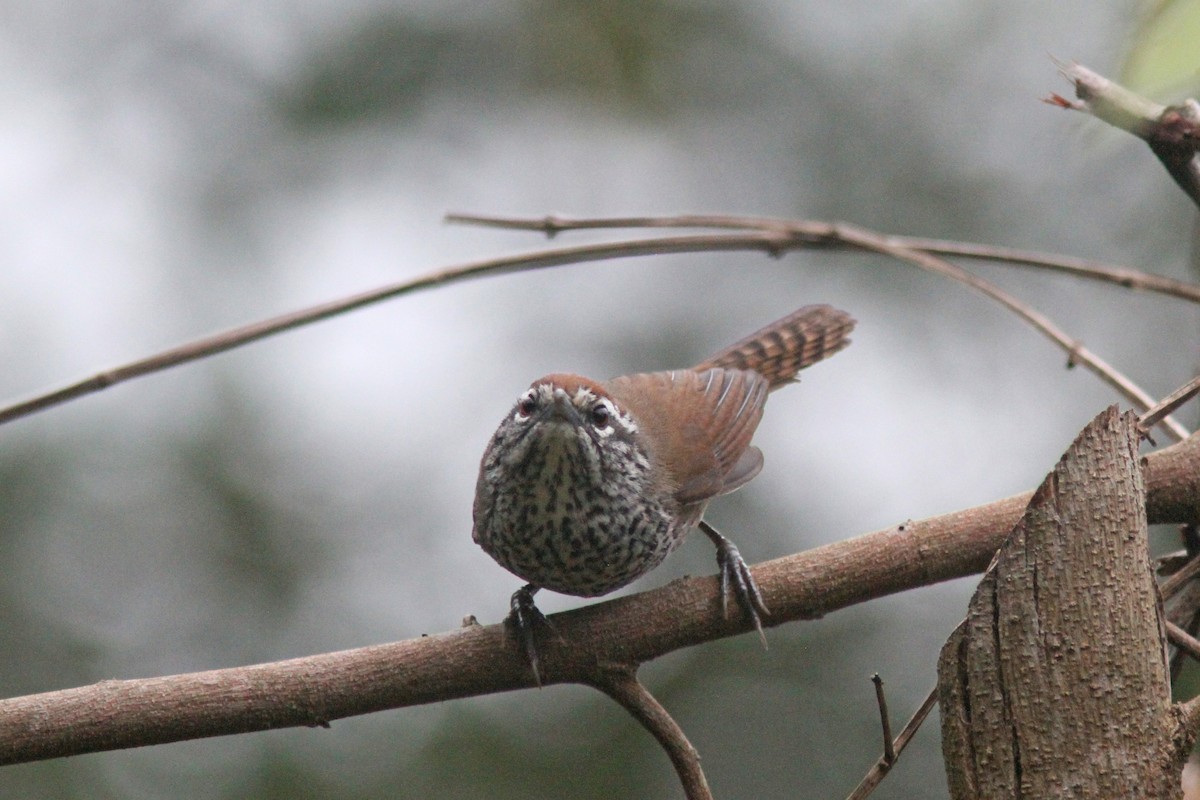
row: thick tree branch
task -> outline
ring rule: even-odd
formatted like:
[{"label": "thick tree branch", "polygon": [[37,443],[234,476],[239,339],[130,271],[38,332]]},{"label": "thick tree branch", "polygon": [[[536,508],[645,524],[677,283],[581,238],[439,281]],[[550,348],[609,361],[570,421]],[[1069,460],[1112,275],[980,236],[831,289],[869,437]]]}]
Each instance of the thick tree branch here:
[{"label": "thick tree branch", "polygon": [[[116,681],[0,701],[0,764],[290,726],[316,726],[357,714],[530,687],[534,679],[503,625],[470,626],[457,631],[399,642],[260,665],[148,679]],[[1029,500],[1029,492],[978,507],[886,529],[757,565],[753,571],[771,612],[768,625],[818,617],[856,603],[982,571],[1020,517]],[[599,684],[615,664],[630,668],[678,649],[749,631],[750,623],[739,617],[722,618],[716,577],[682,579],[660,588],[551,616],[564,641],[546,640],[541,649],[545,683]],[[1184,523],[1200,519],[1200,436],[1145,457],[1146,512],[1153,523]]]}]

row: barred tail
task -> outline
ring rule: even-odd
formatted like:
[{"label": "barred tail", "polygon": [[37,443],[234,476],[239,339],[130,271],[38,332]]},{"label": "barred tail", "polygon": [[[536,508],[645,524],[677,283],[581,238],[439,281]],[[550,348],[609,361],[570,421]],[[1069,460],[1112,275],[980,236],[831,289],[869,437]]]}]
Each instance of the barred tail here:
[{"label": "barred tail", "polygon": [[815,305],[804,307],[768,325],[738,342],[716,353],[694,368],[698,371],[712,368],[743,369],[756,371],[767,379],[772,390],[793,381],[799,371],[838,352],[850,343],[847,336],[854,327],[856,321],[846,313],[827,305]]}]

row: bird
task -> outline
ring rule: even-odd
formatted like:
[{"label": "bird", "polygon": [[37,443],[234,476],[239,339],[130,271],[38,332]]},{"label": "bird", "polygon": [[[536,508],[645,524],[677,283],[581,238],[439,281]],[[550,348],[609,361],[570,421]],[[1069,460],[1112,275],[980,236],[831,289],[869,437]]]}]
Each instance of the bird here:
[{"label": "bird", "polygon": [[473,540],[499,564],[527,583],[512,595],[508,619],[539,686],[541,675],[534,630],[547,622],[532,597],[540,588],[584,598],[605,595],[652,571],[698,527],[716,544],[723,616],[730,591],[762,637],[762,617],[770,613],[738,547],[701,518],[710,500],[744,486],[763,469],[763,453],[751,443],[769,393],[796,381],[797,372],[846,348],[856,320],[830,305],[809,305],[788,314],[687,369],[624,375],[600,382],[576,374],[556,373],[537,379],[518,398],[492,436],[481,459],[473,507]]}]

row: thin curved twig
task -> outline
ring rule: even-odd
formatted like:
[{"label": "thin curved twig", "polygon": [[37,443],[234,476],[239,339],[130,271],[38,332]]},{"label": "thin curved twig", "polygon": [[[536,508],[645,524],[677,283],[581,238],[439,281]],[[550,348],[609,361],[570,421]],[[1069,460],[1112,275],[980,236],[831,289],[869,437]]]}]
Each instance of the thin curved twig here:
[{"label": "thin curved twig", "polygon": [[[887,234],[882,237],[895,245],[934,254],[994,262],[1001,265],[1029,267],[1112,284],[1123,288],[1157,293],[1200,304],[1200,285],[1134,269],[1071,256],[1001,246],[932,238]],[[573,218],[554,215],[539,218],[513,217],[455,213],[445,216],[448,222],[541,233],[553,238],[559,232],[578,230],[651,228],[656,229],[686,229],[691,228],[768,231],[804,239],[810,247],[839,245],[833,238],[835,223],[781,218],[720,215],[690,215],[611,218]]]},{"label": "thin curved twig", "polygon": [[[1060,346],[1068,355],[1068,366],[1082,364],[1128,399],[1142,412],[1152,408],[1157,404],[1154,399],[1127,377],[1061,330],[1047,317],[992,283],[963,269],[944,259],[926,252],[893,245],[875,233],[852,226],[839,226],[846,241],[877,252],[891,255],[926,270],[955,280],[994,300],[1015,313],[1048,338]],[[1159,425],[1177,442],[1188,438],[1190,432],[1168,415],[1159,421]]]},{"label": "thin curved twig", "polygon": [[0,425],[24,417],[133,379],[234,349],[241,346],[379,302],[415,292],[481,277],[617,258],[662,254],[724,251],[761,251],[775,256],[793,245],[774,234],[756,234],[680,236],[544,250],[515,256],[492,259],[435,271],[413,279],[390,284],[343,298],[218,332],[93,375],[84,379],[0,408]]},{"label": "thin curved twig", "polygon": [[999,246],[906,236],[891,236],[890,238],[900,245],[941,255],[991,261],[1008,265],[1031,267],[1113,284],[1124,288],[1152,292],[1200,304],[1200,286],[1160,275],[1079,258]]},{"label": "thin curved twig", "polygon": [[[1008,308],[1068,353],[1068,366],[1082,364],[1128,400],[1141,412],[1153,408],[1157,402],[1129,378],[1061,330],[1047,317],[994,284],[928,251],[907,245],[902,237],[888,236],[849,224],[802,221],[791,222],[767,218],[711,217],[696,216],[595,219],[577,220],[554,216],[538,218],[491,217],[482,215],[453,214],[446,216],[449,221],[512,229],[539,231],[551,235],[563,230],[610,227],[701,227],[753,229],[793,237],[801,243],[811,246],[847,246],[886,255],[959,282]],[[1186,428],[1169,416],[1158,423],[1174,441],[1181,441],[1191,435]]]},{"label": "thin curved twig", "polygon": [[[903,245],[902,240],[845,224],[810,222],[782,223],[776,220],[740,220],[741,228],[757,221],[758,229],[738,233],[663,237],[547,250],[472,263],[442,270],[204,337],[0,408],[0,425],[102,390],[110,386],[228,350],[387,299],[472,278],[616,258],[657,254],[724,251],[761,251],[776,256],[790,250],[818,246],[853,247],[892,256],[963,283],[1007,306],[1069,353],[1069,364],[1082,363],[1143,411],[1155,405],[1152,398],[1119,372],[1058,329],[1051,321],[993,285],[930,253]],[[575,222],[550,217],[534,221],[450,214],[449,220],[541,230],[551,233],[574,226],[604,227],[639,222],[638,218]],[[1169,417],[1159,423],[1175,441],[1186,437],[1189,432]],[[736,227],[737,218],[716,218],[715,227]],[[704,218],[678,217],[677,225]]]},{"label": "thin curved twig", "polygon": [[682,729],[664,708],[638,680],[633,669],[617,668],[603,671],[599,679],[593,685],[623,707],[651,733],[670,758],[683,787],[688,800],[712,800],[712,795],[701,767],[699,754],[687,738]]}]

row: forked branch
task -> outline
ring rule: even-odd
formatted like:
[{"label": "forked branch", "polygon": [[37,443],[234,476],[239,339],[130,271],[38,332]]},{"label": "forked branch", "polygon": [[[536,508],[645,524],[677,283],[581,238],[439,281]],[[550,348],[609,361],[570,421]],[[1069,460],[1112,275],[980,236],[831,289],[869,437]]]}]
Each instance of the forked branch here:
[{"label": "forked branch", "polygon": [[876,683],[882,717],[884,721],[885,749],[884,753],[871,768],[853,792],[848,796],[846,800],[863,800],[876,788],[890,770],[937,703],[937,691],[936,687],[930,691],[925,699],[894,741],[890,741],[890,727],[886,723],[887,718],[886,706],[882,698],[882,683]]},{"label": "forked branch", "polygon": [[593,685],[624,708],[652,734],[667,754],[673,765],[689,800],[711,800],[712,796],[700,764],[699,754],[687,738],[682,729],[654,697],[638,680],[635,671],[626,669],[616,669],[603,672]]}]

